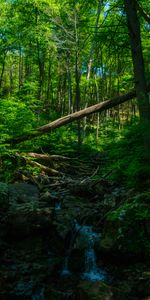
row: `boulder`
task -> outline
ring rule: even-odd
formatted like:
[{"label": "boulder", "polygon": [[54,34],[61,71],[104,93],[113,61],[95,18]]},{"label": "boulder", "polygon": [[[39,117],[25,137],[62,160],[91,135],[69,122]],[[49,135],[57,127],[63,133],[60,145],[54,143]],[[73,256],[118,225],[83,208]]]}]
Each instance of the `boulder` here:
[{"label": "boulder", "polygon": [[49,229],[51,227],[53,211],[48,207],[42,206],[39,197],[39,191],[37,187],[31,184],[25,183],[17,183],[8,185],[9,201],[9,208],[7,212],[7,236],[15,238],[23,238],[28,236],[37,232],[39,233],[42,231],[46,233]]},{"label": "boulder", "polygon": [[99,282],[81,281],[78,287],[78,299],[81,300],[112,300],[113,298],[112,288],[107,284],[103,282]]},{"label": "boulder", "polygon": [[1,182],[0,183],[0,206],[1,212],[5,211],[4,212],[8,209],[9,205],[9,195],[8,197],[9,193],[8,184]]}]

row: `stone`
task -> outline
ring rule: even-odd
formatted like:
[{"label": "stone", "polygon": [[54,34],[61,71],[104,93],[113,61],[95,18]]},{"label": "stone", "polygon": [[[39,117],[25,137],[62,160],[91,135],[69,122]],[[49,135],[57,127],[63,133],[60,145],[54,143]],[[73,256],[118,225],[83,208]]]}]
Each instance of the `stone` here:
[{"label": "stone", "polygon": [[14,204],[15,202],[18,203],[34,202],[37,202],[35,201],[39,200],[39,192],[37,187],[31,184],[25,183],[16,183],[14,184],[9,184],[9,198],[11,203]]},{"label": "stone", "polygon": [[81,281],[78,287],[78,292],[79,296],[78,297],[79,300],[113,300],[113,295],[111,286],[103,282],[99,282]]},{"label": "stone", "polygon": [[9,192],[8,188],[8,184],[1,182],[0,183],[0,205],[1,211],[6,211],[8,209],[9,205],[9,195],[8,197]]}]

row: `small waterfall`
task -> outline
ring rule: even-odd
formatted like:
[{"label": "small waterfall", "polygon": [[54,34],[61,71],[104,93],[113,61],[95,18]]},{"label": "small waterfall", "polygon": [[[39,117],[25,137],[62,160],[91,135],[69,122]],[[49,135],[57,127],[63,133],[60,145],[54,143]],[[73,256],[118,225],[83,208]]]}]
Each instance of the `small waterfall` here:
[{"label": "small waterfall", "polygon": [[[101,281],[105,279],[106,277],[104,271],[103,271],[97,267],[95,250],[94,249],[94,244],[96,240],[100,237],[100,234],[93,232],[92,227],[92,226],[83,225],[79,225],[75,220],[75,228],[74,226],[76,238],[73,247],[77,247],[78,248],[84,247],[85,251],[85,271],[81,274],[81,278],[86,280],[95,281]],[[69,255],[65,257],[65,259],[63,269],[61,273],[61,276],[71,276],[72,273],[70,271],[68,266],[69,264]]]},{"label": "small waterfall", "polygon": [[96,240],[97,239],[101,236],[93,231],[91,226],[85,226],[87,225],[81,226],[77,224],[76,223],[76,228],[79,232],[81,236],[85,241],[86,246],[85,247],[85,270],[81,276],[82,280],[83,279],[94,281],[100,281],[104,280],[105,276],[104,272],[97,267],[95,250],[94,249],[94,244]]},{"label": "small waterfall", "polygon": [[98,268],[96,262],[96,257],[95,252],[93,248],[90,248],[85,251],[85,271],[82,275],[82,278],[87,280],[96,281],[100,281],[104,279],[104,272],[103,272],[99,269]]}]

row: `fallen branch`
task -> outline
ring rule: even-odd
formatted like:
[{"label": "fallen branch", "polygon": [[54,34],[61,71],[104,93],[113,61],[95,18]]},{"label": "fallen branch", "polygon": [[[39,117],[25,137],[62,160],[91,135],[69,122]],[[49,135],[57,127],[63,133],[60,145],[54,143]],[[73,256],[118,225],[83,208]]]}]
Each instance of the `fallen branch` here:
[{"label": "fallen branch", "polygon": [[49,175],[58,175],[59,174],[60,176],[60,172],[56,170],[43,165],[37,162],[30,160],[26,161],[29,163],[27,164],[33,165],[31,166],[37,167],[41,169],[41,171],[43,171]]},{"label": "fallen branch", "polygon": [[25,156],[23,156],[17,153],[16,156],[20,157],[25,160],[28,164],[32,166],[37,167],[42,171],[48,174],[49,175],[53,176],[54,174],[54,176],[57,175],[61,175],[62,173],[54,169],[43,165],[35,161],[31,160]]},{"label": "fallen branch", "polygon": [[[96,104],[87,108],[73,113],[58,119],[34,130],[23,136],[16,137],[16,138],[3,141],[3,144],[18,144],[25,141],[42,135],[46,133],[50,133],[53,129],[58,128],[79,119],[83,118],[88,115],[98,112],[101,112],[105,110],[109,109],[136,97],[136,92],[137,91],[133,90],[128,93],[121,96],[118,96],[110,100],[105,101],[101,103]],[[150,91],[150,85],[147,90],[148,91]]]},{"label": "fallen branch", "polygon": [[59,160],[72,160],[72,158],[64,157],[66,156],[56,155],[52,155],[42,154],[30,152],[29,153],[25,153],[25,156],[34,157],[32,158],[44,160],[46,161]]}]

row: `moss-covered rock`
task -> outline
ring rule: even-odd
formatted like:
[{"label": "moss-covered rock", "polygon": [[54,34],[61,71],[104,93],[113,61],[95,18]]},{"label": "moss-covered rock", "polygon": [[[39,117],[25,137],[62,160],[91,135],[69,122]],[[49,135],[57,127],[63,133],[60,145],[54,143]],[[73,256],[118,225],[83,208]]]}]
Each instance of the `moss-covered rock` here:
[{"label": "moss-covered rock", "polygon": [[78,299],[81,300],[111,300],[113,299],[113,295],[111,287],[105,283],[101,282],[95,282],[85,281],[81,281],[78,287]]},{"label": "moss-covered rock", "polygon": [[8,209],[9,205],[9,194],[8,185],[6,183],[0,182],[0,205],[1,211],[6,211]]}]

